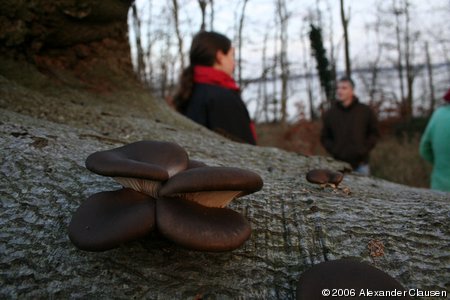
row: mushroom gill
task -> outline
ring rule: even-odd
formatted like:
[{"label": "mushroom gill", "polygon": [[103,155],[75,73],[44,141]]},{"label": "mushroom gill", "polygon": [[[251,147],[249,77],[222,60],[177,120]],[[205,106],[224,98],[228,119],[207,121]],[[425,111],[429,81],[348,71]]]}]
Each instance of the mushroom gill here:
[{"label": "mushroom gill", "polygon": [[259,175],[251,171],[243,169],[231,167],[210,167],[199,167],[183,171],[170,178],[168,181],[163,184],[159,191],[159,197],[176,197],[195,202],[208,207],[225,207],[228,203],[234,199],[257,191],[261,189],[263,185],[263,181]]}]

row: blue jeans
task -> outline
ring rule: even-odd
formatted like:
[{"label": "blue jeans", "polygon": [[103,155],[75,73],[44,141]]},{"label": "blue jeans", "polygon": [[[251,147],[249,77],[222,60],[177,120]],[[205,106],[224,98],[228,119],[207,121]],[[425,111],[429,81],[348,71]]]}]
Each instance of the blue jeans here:
[{"label": "blue jeans", "polygon": [[368,176],[370,176],[370,166],[367,164],[362,163],[353,171],[361,175]]}]

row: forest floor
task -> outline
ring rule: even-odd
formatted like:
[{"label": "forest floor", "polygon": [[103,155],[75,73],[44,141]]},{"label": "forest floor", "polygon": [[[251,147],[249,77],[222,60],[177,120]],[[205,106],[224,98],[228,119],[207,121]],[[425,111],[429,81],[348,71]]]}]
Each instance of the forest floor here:
[{"label": "forest floor", "polygon": [[[429,188],[430,173],[432,168],[430,164],[425,161],[420,157],[419,152],[420,132],[416,131],[410,134],[396,132],[399,122],[385,121],[380,121],[381,136],[375,148],[371,153],[370,165],[373,176],[409,186],[418,187]],[[257,128],[259,139],[259,145],[264,146],[271,146],[309,156],[314,155],[320,155],[325,156],[329,155],[320,143],[320,133],[321,125],[320,121],[300,121],[292,125],[285,126],[275,123],[258,124]]]}]

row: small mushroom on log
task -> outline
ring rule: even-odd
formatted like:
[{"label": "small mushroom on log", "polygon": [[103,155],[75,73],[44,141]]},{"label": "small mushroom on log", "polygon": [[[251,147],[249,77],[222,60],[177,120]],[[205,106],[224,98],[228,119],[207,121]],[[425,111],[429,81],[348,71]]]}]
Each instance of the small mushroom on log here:
[{"label": "small mushroom on log", "polygon": [[306,177],[307,181],[312,183],[319,184],[324,186],[329,185],[333,187],[337,187],[343,179],[344,176],[343,173],[329,170],[327,169],[313,169],[306,174]]}]

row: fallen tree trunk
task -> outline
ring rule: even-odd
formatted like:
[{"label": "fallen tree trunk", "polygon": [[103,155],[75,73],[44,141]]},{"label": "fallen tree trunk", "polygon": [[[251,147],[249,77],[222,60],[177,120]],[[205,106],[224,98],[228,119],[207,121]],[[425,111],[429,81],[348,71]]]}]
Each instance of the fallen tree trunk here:
[{"label": "fallen tree trunk", "polygon": [[[306,182],[304,175],[307,170],[317,167],[342,168],[342,164],[317,157],[304,157],[272,148],[255,147],[228,142],[219,137],[210,136],[152,121],[117,117],[143,135],[132,140],[149,139],[175,141],[188,149],[190,156],[210,164],[244,167],[258,172],[264,179],[265,185],[262,191],[234,201],[230,207],[244,214],[253,225],[252,237],[240,249],[226,253],[203,253],[186,250],[158,237],[151,236],[104,253],[88,253],[77,250],[67,238],[67,227],[73,213],[84,200],[95,192],[118,189],[118,185],[110,179],[90,173],[84,167],[84,159],[94,151],[116,147],[127,141],[105,136],[96,131],[58,124],[3,110],[0,123],[2,155],[1,181],[2,267],[2,284],[0,290],[1,297],[61,297],[142,298],[157,299],[191,298],[197,295],[225,298],[294,298],[297,278],[300,273],[318,262],[345,257],[355,257],[372,263],[400,281],[407,288],[432,289],[448,289],[449,233],[448,194],[410,188],[376,179],[347,175],[342,184],[351,191],[323,189]],[[383,257],[372,258],[367,247],[372,239],[384,242],[385,252]]]}]

